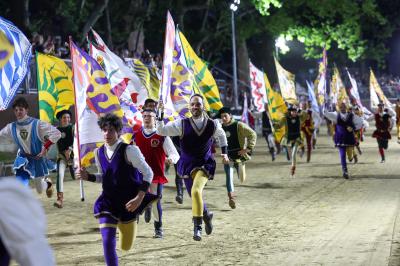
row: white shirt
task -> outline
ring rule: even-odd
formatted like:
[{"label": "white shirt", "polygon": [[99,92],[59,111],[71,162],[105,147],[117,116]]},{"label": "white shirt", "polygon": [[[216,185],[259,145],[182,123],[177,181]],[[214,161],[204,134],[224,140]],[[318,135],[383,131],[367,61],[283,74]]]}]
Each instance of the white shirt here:
[{"label": "white shirt", "polygon": [[[353,121],[352,121],[354,125],[356,130],[358,130],[362,128],[364,124],[363,119],[359,116],[355,114],[353,114]],[[338,113],[336,111],[332,112],[329,112],[325,110],[324,112],[324,116],[331,121],[336,124],[337,124],[337,117]],[[339,114],[342,119],[345,120],[346,120],[349,113],[342,113],[340,112]]]},{"label": "white shirt", "polygon": [[[158,121],[156,122],[157,134],[164,136],[180,136],[183,134],[182,125],[182,119],[179,119],[169,122],[165,125],[163,121]],[[217,140],[217,142],[220,147],[224,147],[227,146],[227,139],[224,131],[219,121],[217,120],[212,120],[215,124],[216,128],[213,135],[213,138]],[[195,124],[199,129],[203,128],[204,125],[205,127],[205,121],[206,117],[203,115],[199,118],[193,118],[193,120]]]},{"label": "white shirt", "polygon": [[[178,161],[180,157],[171,139],[167,136],[164,141],[163,145],[163,149],[167,157],[167,158],[171,160],[173,164],[176,164]],[[147,135],[149,135],[157,131],[156,130],[155,128],[148,129],[146,128],[143,128],[144,133]]]},{"label": "white shirt", "polygon": [[[129,163],[139,171],[143,176],[143,180],[151,184],[153,177],[153,172],[149,165],[147,164],[143,155],[138,147],[133,145],[128,145],[126,149],[126,155],[125,157]],[[111,158],[115,151],[119,143],[123,142],[119,139],[111,146],[104,144],[106,153],[109,159]],[[96,182],[102,182],[102,168],[99,161],[97,153],[97,148],[94,153],[95,155],[95,161],[98,171],[96,175]]]},{"label": "white shirt", "polygon": [[[61,132],[57,128],[46,122],[39,120],[38,123],[38,136],[42,143],[45,143],[45,135],[52,143],[56,143],[61,137]],[[17,137],[20,143],[23,148],[25,153],[31,153],[31,140],[32,128],[33,123],[28,124],[23,126],[16,124]],[[12,123],[8,123],[0,132],[0,139],[6,138],[9,141],[13,141],[12,128]],[[18,122],[24,122],[31,117],[27,116],[22,119],[16,121]],[[22,138],[20,132],[26,132],[26,138]]]},{"label": "white shirt", "polygon": [[26,266],[32,266],[55,265],[55,258],[46,238],[47,228],[46,216],[41,203],[33,195],[31,190],[26,187],[14,177],[0,177],[0,237],[9,254],[19,265]]}]

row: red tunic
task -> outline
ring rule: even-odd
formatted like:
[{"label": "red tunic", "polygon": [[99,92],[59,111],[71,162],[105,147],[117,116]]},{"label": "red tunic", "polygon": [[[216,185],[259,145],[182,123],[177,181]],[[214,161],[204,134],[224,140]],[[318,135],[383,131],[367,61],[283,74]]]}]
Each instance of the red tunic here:
[{"label": "red tunic", "polygon": [[166,137],[156,134],[155,132],[147,136],[142,129],[135,132],[134,138],[137,145],[145,158],[146,161],[151,168],[154,174],[153,178],[152,183],[164,184],[168,182],[167,178],[165,176],[164,171],[166,155],[163,146],[164,141]]},{"label": "red tunic", "polygon": [[372,137],[386,140],[391,139],[390,128],[390,117],[388,114],[384,114],[382,117],[379,113],[376,113],[375,116],[375,121],[376,129],[373,133]]}]

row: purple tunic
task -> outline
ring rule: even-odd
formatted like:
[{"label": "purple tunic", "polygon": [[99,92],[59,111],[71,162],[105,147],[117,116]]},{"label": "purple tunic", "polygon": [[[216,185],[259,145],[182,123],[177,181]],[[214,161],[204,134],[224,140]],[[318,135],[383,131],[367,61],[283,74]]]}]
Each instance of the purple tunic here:
[{"label": "purple tunic", "polygon": [[[354,146],[356,142],[355,140],[354,131],[355,127],[353,121],[353,115],[352,113],[348,113],[346,120],[343,120],[340,115],[341,114],[338,114],[337,119],[337,123],[335,127],[335,131],[334,140],[336,146]],[[354,128],[352,132],[347,131],[347,127],[349,127]]]},{"label": "purple tunic", "polygon": [[178,174],[183,178],[189,177],[197,170],[204,170],[210,179],[212,179],[215,173],[216,163],[212,155],[211,149],[213,143],[213,139],[212,137],[216,128],[214,121],[207,117],[202,128],[198,129],[192,118],[186,118],[182,120],[182,135],[180,138],[180,144],[181,152],[180,159],[178,162]]},{"label": "purple tunic", "polygon": [[125,160],[127,144],[121,142],[117,147],[112,157],[108,159],[104,145],[99,148],[97,152],[98,157],[102,170],[102,186],[103,190],[101,194],[94,204],[94,216],[97,218],[102,215],[109,215],[115,219],[123,223],[129,222],[135,219],[149,203],[152,199],[145,198],[139,208],[133,212],[127,211],[125,207],[126,203],[136,197],[142,184],[140,172]]}]

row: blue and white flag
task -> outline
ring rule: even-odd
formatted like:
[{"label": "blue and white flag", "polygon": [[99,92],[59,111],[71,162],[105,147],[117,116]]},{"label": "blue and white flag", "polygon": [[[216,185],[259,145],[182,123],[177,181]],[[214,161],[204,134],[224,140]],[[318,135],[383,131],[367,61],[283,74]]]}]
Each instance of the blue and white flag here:
[{"label": "blue and white flag", "polygon": [[315,94],[314,90],[314,86],[313,83],[307,80],[306,81],[308,89],[308,96],[310,103],[311,101],[311,106],[310,106],[313,112],[319,113],[319,109],[317,100]]},{"label": "blue and white flag", "polygon": [[29,68],[29,64],[31,56],[31,45],[25,35],[12,23],[0,16],[0,110],[5,110],[14,97]]}]

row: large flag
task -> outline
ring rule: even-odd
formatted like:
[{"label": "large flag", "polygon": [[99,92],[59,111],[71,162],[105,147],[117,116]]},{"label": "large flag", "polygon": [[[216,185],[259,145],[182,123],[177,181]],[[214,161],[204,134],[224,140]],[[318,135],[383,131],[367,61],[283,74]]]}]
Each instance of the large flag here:
[{"label": "large flag", "polygon": [[318,114],[319,114],[319,107],[315,94],[314,87],[313,83],[307,80],[306,81],[308,89],[308,98],[311,103],[310,109],[311,107],[312,111]]},{"label": "large flag", "polygon": [[197,55],[183,34],[183,33],[178,30],[178,34],[182,45],[188,68],[193,72],[195,79],[195,91],[198,89],[205,98],[207,100],[205,105],[206,109],[215,112],[224,106],[223,105],[220,98],[220,94],[216,82],[211,73],[208,69],[206,63],[200,58]]},{"label": "large flag", "polygon": [[[332,78],[331,88],[334,92],[335,93],[334,98],[336,101],[337,108],[338,108],[340,104],[344,102],[348,107],[350,104],[350,100],[348,96],[343,82],[340,76],[339,70],[336,66],[334,69],[334,74]],[[335,97],[336,95],[336,99]]]},{"label": "large flag", "polygon": [[264,72],[264,81],[267,94],[268,107],[268,111],[270,115],[270,117],[274,126],[274,135],[276,142],[280,142],[285,133],[285,127],[278,127],[276,126],[279,121],[284,117],[287,112],[287,107],[285,103],[281,94],[277,91],[272,88],[266,74]]},{"label": "large flag", "polygon": [[176,34],[175,29],[175,25],[173,19],[171,15],[168,10],[167,15],[166,30],[165,35],[164,52],[163,59],[162,74],[161,85],[159,93],[159,99],[163,100],[164,108],[164,115],[168,117],[172,116],[175,110],[174,105],[172,101],[171,94],[172,75],[173,67],[173,63],[175,40],[176,40],[175,35]]},{"label": "large flag", "polygon": [[27,72],[28,72],[31,55],[31,45],[25,35],[12,23],[0,16],[0,110],[4,110],[8,108],[9,104],[13,99],[21,83],[24,79]]},{"label": "large flag", "polygon": [[249,64],[250,77],[251,91],[253,100],[255,107],[258,112],[263,112],[265,109],[265,103],[268,103],[265,83],[264,74],[261,70],[257,69],[250,61]]},{"label": "large flag", "polygon": [[39,111],[40,119],[47,122],[52,123],[54,122],[56,114],[62,110],[68,110],[74,103],[74,92],[72,80],[72,71],[66,64],[64,61],[54,56],[38,53],[36,54],[37,72],[38,91],[39,97]]},{"label": "large flag", "polygon": [[377,108],[377,106],[380,101],[384,103],[386,107],[391,108],[392,108],[392,104],[390,102],[386,97],[383,92],[371,68],[370,73],[370,83],[371,103],[371,108]]},{"label": "large flag", "polygon": [[[81,166],[86,167],[94,163],[94,158],[93,150],[103,142],[103,135],[97,124],[98,115],[109,113],[113,113],[122,118],[123,118],[123,112],[118,99],[111,87],[104,71],[97,61],[79,48],[71,41],[70,46],[72,65],[74,75],[73,79],[74,83],[76,110],[77,129],[79,144],[79,155]],[[129,132],[129,127],[124,127],[123,133]],[[126,126],[126,121],[123,120]]]},{"label": "large flag", "polygon": [[141,113],[138,111],[148,97],[147,89],[142,83],[137,75],[126,65],[124,61],[110,50],[98,34],[93,29],[92,31],[97,45],[93,44],[91,46],[91,56],[96,59],[103,68],[107,74],[107,79],[109,80],[111,87],[114,91],[118,90],[118,97],[120,100],[121,106],[124,111],[125,116],[131,125],[138,129],[141,125]]},{"label": "large flag", "polygon": [[326,91],[326,79],[327,59],[327,53],[325,47],[323,50],[323,55],[321,60],[319,64],[319,67],[318,76],[314,83],[315,94],[317,101],[319,105],[322,109],[324,108]]},{"label": "large flag", "polygon": [[278,77],[279,84],[282,96],[285,101],[292,104],[297,104],[298,102],[296,94],[295,83],[295,75],[286,70],[281,66],[276,58],[274,58]]}]

